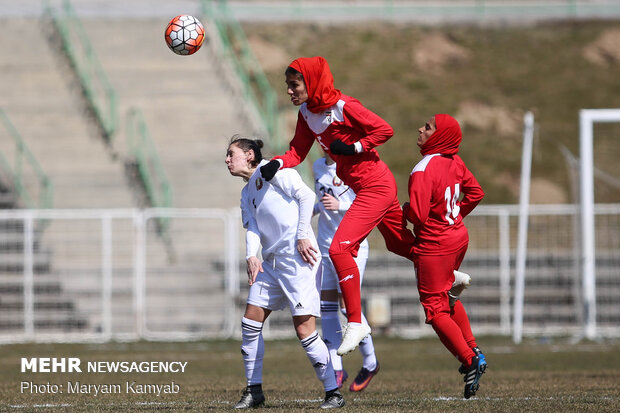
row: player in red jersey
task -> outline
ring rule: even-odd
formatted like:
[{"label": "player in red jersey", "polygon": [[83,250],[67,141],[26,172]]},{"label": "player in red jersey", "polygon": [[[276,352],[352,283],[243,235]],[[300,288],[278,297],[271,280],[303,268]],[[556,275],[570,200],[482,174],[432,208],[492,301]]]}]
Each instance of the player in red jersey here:
[{"label": "player in red jersey", "polygon": [[285,73],[288,93],[293,104],[300,107],[295,133],[288,150],[284,155],[276,157],[260,169],[264,179],[270,180],[280,168],[294,167],[303,161],[316,140],[327,153],[337,162],[336,174],[358,195],[344,216],[329,250],[329,254],[338,274],[339,281],[346,307],[348,322],[337,354],[342,355],[354,350],[358,343],[370,333],[370,327],[361,320],[360,280],[358,267],[354,259],[361,243],[376,226],[380,230],[390,251],[413,260],[413,234],[407,229],[397,196],[397,187],[392,173],[374,148],[386,142],[393,134],[393,130],[387,122],[363,106],[357,99],[343,94],[334,87],[332,75],[327,62],[323,57],[298,58],[290,64]]},{"label": "player in red jersey", "polygon": [[445,114],[436,114],[419,131],[418,143],[423,157],[411,173],[408,186],[410,199],[403,207],[406,218],[414,225],[415,241],[414,246],[417,283],[420,299],[425,311],[426,322],[431,325],[444,345],[463,364],[459,370],[465,377],[464,397],[469,398],[477,392],[479,380],[486,368],[486,359],[478,348],[470,326],[469,319],[461,302],[457,300],[451,308],[448,293],[454,281],[454,270],[458,270],[467,250],[469,239],[463,220],[483,198],[484,194],[476,179],[457,154],[462,138],[460,126],[454,118]]}]

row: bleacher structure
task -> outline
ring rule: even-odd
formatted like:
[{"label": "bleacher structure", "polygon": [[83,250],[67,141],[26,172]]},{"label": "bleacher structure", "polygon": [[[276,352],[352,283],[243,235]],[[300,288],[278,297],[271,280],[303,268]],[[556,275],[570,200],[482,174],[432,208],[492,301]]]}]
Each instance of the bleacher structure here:
[{"label": "bleacher structure", "polygon": [[[41,32],[24,31],[29,48],[14,51],[18,56],[0,60],[0,67],[13,81],[0,83],[0,108],[11,126],[0,126],[0,327],[0,341],[172,340],[240,336],[239,325],[247,294],[243,238],[238,205],[242,181],[230,177],[222,162],[228,140],[233,133],[260,134],[278,127],[264,123],[268,113],[246,88],[253,82],[234,80],[244,64],[230,62],[230,41],[219,37],[240,27],[210,20],[219,18],[215,11],[202,8],[210,40],[199,53],[189,58],[173,55],[162,40],[166,20],[152,17],[110,19],[78,18],[67,0],[40,20],[23,18],[2,21],[6,30],[26,25],[39,27],[52,41],[40,42]],[[530,206],[523,321],[524,334],[583,336],[583,308],[579,211],[576,205]],[[513,323],[515,253],[518,218],[517,205],[480,206],[465,220],[472,240],[462,270],[472,275],[472,286],[462,294],[474,328],[480,334],[511,334]],[[364,308],[376,332],[411,337],[432,334],[419,303],[412,263],[384,251],[380,237],[373,233],[362,295]],[[596,327],[599,335],[620,335],[620,205],[598,205],[594,208],[596,243]],[[266,337],[293,336],[289,313],[274,313],[265,327]],[[53,186],[53,204],[27,201],[24,185],[36,200],[45,199]],[[36,167],[12,162],[26,152],[35,160]],[[127,47],[128,36],[136,47]]]}]

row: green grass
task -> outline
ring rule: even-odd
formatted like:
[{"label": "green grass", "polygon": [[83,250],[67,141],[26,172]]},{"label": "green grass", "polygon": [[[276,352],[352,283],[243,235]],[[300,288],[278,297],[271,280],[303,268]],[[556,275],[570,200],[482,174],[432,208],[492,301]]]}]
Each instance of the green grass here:
[{"label": "green grass", "polygon": [[[553,23],[518,27],[514,26],[480,27],[458,25],[453,27],[426,27],[380,23],[332,26],[300,23],[284,25],[243,24],[249,38],[258,37],[290,57],[322,55],[328,60],[334,75],[336,87],[353,96],[386,119],[395,128],[395,136],[379,150],[381,155],[395,173],[402,200],[406,198],[406,187],[408,176],[413,166],[421,157],[415,144],[418,129],[433,113],[456,113],[463,102],[474,101],[495,108],[501,108],[520,119],[528,109],[536,115],[537,128],[533,166],[533,177],[547,180],[557,186],[570,201],[569,177],[564,159],[560,153],[559,144],[567,146],[575,155],[579,154],[578,113],[581,108],[620,108],[620,62],[611,58],[606,66],[593,64],[584,57],[584,50],[606,30],[620,27],[620,22],[593,21]],[[464,139],[460,154],[480,181],[486,193],[485,204],[517,202],[520,170],[522,130],[502,136],[493,125],[482,128],[464,124]],[[467,51],[469,59],[438,69],[424,70],[412,63],[412,53],[428,35],[436,32],[444,34],[451,42]],[[620,135],[620,126],[614,125],[609,137],[596,140],[595,160],[600,168],[615,176],[620,173],[617,159],[620,154],[617,143]],[[283,72],[288,61],[281,68],[268,70],[267,75],[280,97],[282,107],[290,107],[284,88]],[[597,202],[617,202],[618,191],[603,188],[595,193]]]},{"label": "green grass", "polygon": [[[381,371],[365,391],[358,394],[343,391],[348,405],[342,411],[357,412],[557,412],[564,411],[587,412],[616,412],[620,397],[620,341],[570,344],[564,338],[545,341],[527,340],[520,345],[514,345],[505,337],[482,337],[478,342],[487,355],[489,367],[481,382],[481,387],[476,397],[469,400],[462,399],[463,382],[457,371],[458,363],[434,337],[417,340],[407,340],[378,337],[376,341],[377,354],[381,364]],[[0,355],[0,411],[69,411],[73,412],[152,411],[229,411],[239,398],[244,384],[244,375],[238,341],[225,341],[178,343],[40,344],[3,345]],[[264,384],[267,402],[265,411],[292,412],[310,411],[316,409],[323,395],[322,389],[298,341],[294,340],[266,341]],[[21,357],[80,357],[83,366],[89,361],[187,361],[187,371],[178,374],[20,373]],[[139,383],[164,384],[173,381],[179,385],[180,393],[160,396],[131,394],[90,395],[66,394],[53,395],[20,393],[21,381],[57,384],[79,381],[86,384],[114,384],[135,381]],[[344,358],[345,367],[353,377],[360,365],[359,352]]]}]

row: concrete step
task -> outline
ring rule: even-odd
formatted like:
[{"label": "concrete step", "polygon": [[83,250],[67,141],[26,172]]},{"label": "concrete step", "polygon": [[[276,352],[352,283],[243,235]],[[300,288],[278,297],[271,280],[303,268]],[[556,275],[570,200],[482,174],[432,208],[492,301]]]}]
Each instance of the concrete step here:
[{"label": "concrete step", "polygon": [[[21,273],[24,269],[24,257],[22,252],[12,252],[2,252],[0,255],[0,272],[14,272]],[[51,267],[51,252],[47,250],[38,250],[33,253],[33,270],[36,272],[48,272]]]},{"label": "concrete step", "polygon": [[[0,22],[7,32],[20,32],[22,45],[28,43],[28,47],[5,48],[0,51],[0,68],[4,77],[12,81],[0,82],[0,103],[46,174],[54,184],[54,206],[60,208],[129,207],[134,205],[132,196],[125,181],[123,165],[114,160],[106,150],[102,141],[96,134],[96,129],[85,114],[81,91],[76,85],[71,70],[45,39],[50,28],[35,18],[18,18],[4,19],[0,18]],[[14,159],[15,147],[11,140],[2,138],[0,142],[0,149],[8,159]],[[30,169],[23,172],[33,174]]]}]

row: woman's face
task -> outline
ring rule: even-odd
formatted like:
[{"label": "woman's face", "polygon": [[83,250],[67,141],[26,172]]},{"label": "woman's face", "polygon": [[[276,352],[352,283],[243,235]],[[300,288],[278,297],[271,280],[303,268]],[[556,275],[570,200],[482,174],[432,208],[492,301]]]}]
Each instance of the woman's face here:
[{"label": "woman's face", "polygon": [[287,93],[290,97],[292,103],[296,106],[298,106],[304,103],[308,100],[308,95],[306,86],[304,81],[299,74],[286,74]]},{"label": "woman's face", "polygon": [[[230,145],[226,154],[225,162],[228,168],[230,174],[234,176],[239,176],[246,177],[251,170],[250,163],[253,151],[245,152],[239,147],[234,144]],[[251,173],[248,175],[251,176]]]},{"label": "woman's face", "polygon": [[436,130],[435,116],[432,116],[423,126],[418,129],[419,135],[417,142],[417,145],[421,148],[428,140],[431,136]]}]

